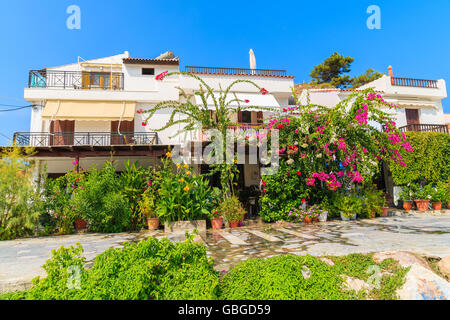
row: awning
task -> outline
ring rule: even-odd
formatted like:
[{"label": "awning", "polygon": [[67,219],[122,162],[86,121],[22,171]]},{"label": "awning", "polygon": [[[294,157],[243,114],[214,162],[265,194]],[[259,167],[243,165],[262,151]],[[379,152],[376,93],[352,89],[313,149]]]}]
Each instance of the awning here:
[{"label": "awning", "polygon": [[[269,94],[263,95],[259,93],[229,93],[226,100],[227,102],[236,99],[236,98],[243,101],[249,100],[249,103],[234,101],[231,102],[230,106],[235,107],[239,107],[244,108],[252,106],[258,107],[279,108],[281,107],[273,95]],[[195,94],[196,104],[203,104],[201,97]],[[214,103],[212,98],[208,97],[207,101],[208,105],[214,107]],[[215,93],[216,100],[218,100],[219,93]]]},{"label": "awning", "polygon": [[435,102],[431,101],[410,100],[399,100],[394,104],[396,104],[403,107],[411,106],[414,107],[420,107],[437,108],[437,106]]},{"label": "awning", "polygon": [[136,102],[108,101],[87,101],[65,100],[48,100],[45,105],[42,115],[42,119],[47,120],[91,120],[108,121],[117,120],[132,121],[134,118]]}]

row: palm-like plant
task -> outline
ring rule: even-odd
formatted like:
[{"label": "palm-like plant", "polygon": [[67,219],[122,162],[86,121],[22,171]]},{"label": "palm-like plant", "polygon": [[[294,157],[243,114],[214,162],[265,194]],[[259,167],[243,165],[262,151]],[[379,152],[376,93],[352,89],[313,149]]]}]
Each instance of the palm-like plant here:
[{"label": "palm-like plant", "polygon": [[[234,80],[224,91],[220,86],[220,90],[215,92],[203,79],[196,75],[185,72],[167,72],[156,76],[156,80],[162,80],[166,77],[177,75],[191,77],[199,82],[199,89],[195,90],[193,94],[188,94],[183,88],[178,88],[180,95],[180,100],[173,100],[163,101],[142,112],[148,114],[144,124],[146,124],[159,110],[171,110],[169,121],[165,125],[160,128],[152,128],[152,130],[158,131],[162,131],[176,125],[184,124],[184,128],[173,136],[175,136],[183,132],[191,132],[195,130],[200,130],[204,131],[214,129],[219,131],[223,138],[223,155],[222,159],[226,159],[227,155],[226,141],[227,129],[231,126],[235,126],[240,125],[231,120],[232,114],[239,111],[253,109],[268,111],[279,111],[274,108],[267,107],[253,106],[252,105],[241,108],[240,103],[247,103],[250,101],[240,99],[235,96],[233,99],[227,99],[234,86],[240,83],[247,83],[257,88],[263,95],[268,93],[267,89],[262,88],[255,83],[249,80]],[[222,191],[225,198],[230,195],[234,194],[233,183],[238,171],[236,165],[223,162],[213,165],[213,169],[211,173],[220,172]],[[195,101],[195,96],[200,97],[202,103],[198,105]],[[211,116],[210,109],[211,105],[213,108],[213,116]],[[231,105],[236,103],[239,105],[237,109]]]}]

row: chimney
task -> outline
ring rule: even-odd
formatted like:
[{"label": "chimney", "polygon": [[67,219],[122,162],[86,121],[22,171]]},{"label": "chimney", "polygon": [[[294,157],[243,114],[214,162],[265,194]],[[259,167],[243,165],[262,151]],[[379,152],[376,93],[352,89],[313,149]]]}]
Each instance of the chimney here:
[{"label": "chimney", "polygon": [[394,84],[393,73],[393,69],[391,65],[389,65],[388,70],[389,70],[388,74],[391,80],[391,84],[393,85]]}]

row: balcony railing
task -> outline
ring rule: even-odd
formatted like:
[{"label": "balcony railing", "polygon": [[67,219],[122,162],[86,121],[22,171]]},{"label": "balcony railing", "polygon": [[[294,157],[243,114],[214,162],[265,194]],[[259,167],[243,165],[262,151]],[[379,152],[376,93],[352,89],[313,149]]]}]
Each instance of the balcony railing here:
[{"label": "balcony railing", "polygon": [[35,147],[58,146],[100,146],[123,145],[141,145],[158,144],[159,142],[157,132],[141,133],[135,133],[125,132],[120,134],[116,133],[100,132],[87,132],[65,133],[44,133],[18,132],[14,134],[13,142],[15,146],[31,146]]},{"label": "balcony railing", "polygon": [[420,79],[404,78],[392,77],[391,79],[392,85],[397,86],[417,87],[424,88],[437,88],[437,80],[428,80]]},{"label": "balcony railing", "polygon": [[398,129],[402,132],[412,131],[417,132],[436,132],[449,133],[449,130],[447,125],[433,124],[411,124],[401,127]]},{"label": "balcony railing", "polygon": [[185,66],[185,72],[201,74],[229,75],[233,75],[256,76],[281,77],[288,77],[285,70],[280,70],[258,69],[233,68],[215,67],[209,67],[189,66]]},{"label": "balcony railing", "polygon": [[115,72],[88,72],[66,71],[53,71],[44,69],[42,70],[31,70],[29,73],[28,88],[51,88],[74,89],[89,89],[112,90],[124,90],[124,77],[123,73]]}]

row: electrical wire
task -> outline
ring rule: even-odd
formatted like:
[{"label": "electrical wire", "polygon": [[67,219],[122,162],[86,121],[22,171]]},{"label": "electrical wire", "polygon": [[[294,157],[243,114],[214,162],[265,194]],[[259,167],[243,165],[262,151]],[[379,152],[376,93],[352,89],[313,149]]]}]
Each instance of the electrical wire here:
[{"label": "electrical wire", "polygon": [[[28,105],[26,106],[13,106],[11,107],[15,107],[17,108],[5,109],[0,109],[0,112],[8,112],[15,111],[27,108],[33,107],[33,105]],[[8,106],[8,105],[6,105],[0,104],[0,106]],[[12,105],[9,105],[9,107],[10,106]]]}]

